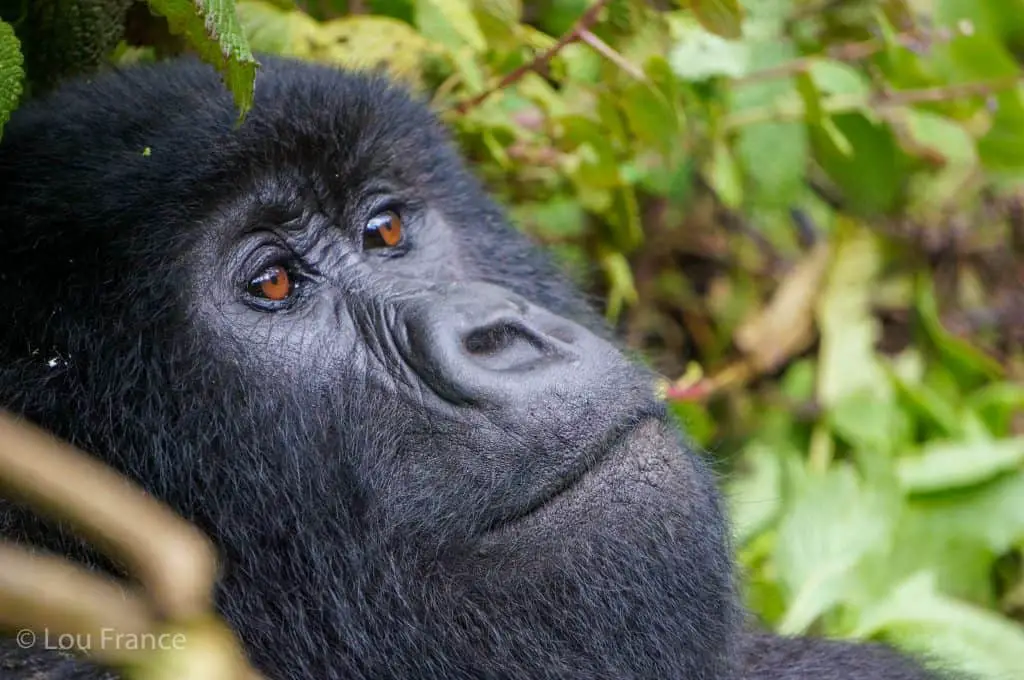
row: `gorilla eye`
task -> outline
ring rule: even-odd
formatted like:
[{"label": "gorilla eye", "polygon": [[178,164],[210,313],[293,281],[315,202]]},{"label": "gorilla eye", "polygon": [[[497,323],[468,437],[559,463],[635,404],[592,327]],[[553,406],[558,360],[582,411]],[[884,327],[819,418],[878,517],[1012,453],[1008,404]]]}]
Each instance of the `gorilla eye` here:
[{"label": "gorilla eye", "polygon": [[285,268],[279,264],[267,268],[249,282],[247,291],[253,296],[273,301],[282,301],[288,298],[292,294],[294,286],[290,276]]},{"label": "gorilla eye", "polygon": [[380,248],[393,248],[401,243],[403,235],[401,218],[395,211],[387,210],[376,215],[369,220],[364,228],[363,239],[363,246],[364,250]]}]

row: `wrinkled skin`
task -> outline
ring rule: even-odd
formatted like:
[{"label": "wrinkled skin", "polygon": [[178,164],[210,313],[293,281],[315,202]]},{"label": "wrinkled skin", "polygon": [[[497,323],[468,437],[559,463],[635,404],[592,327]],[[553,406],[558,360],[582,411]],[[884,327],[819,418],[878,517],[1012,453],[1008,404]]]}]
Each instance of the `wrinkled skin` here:
[{"label": "wrinkled skin", "polygon": [[[0,281],[0,403],[108,462],[210,534],[223,561],[217,601],[256,664],[271,680],[391,678],[633,678],[707,680],[762,678],[918,680],[929,676],[915,664],[882,647],[771,638],[746,632],[735,592],[725,522],[709,469],[689,449],[652,394],[650,374],[622,354],[592,309],[487,198],[428,111],[385,81],[267,58],[257,82],[255,106],[242,126],[215,73],[191,60],[140,68],[72,85],[17,112],[0,145]],[[115,570],[57,528],[9,504],[0,505],[0,532],[8,538],[38,545]],[[97,678],[101,672],[85,663],[7,643],[0,645],[1,677]],[[268,299],[261,275],[278,265],[290,281],[284,299]],[[392,245],[381,239],[380,218],[400,220],[402,238]]]}]

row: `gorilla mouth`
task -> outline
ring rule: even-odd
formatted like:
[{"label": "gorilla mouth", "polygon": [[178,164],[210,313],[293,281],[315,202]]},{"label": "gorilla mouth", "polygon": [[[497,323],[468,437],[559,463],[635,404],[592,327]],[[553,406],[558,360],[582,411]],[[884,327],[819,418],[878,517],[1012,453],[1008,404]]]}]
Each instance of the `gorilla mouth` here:
[{"label": "gorilla mouth", "polygon": [[579,456],[570,469],[562,475],[556,483],[547,487],[544,491],[520,509],[497,519],[486,528],[484,533],[490,533],[523,521],[547,507],[556,503],[566,497],[586,479],[599,473],[606,465],[643,426],[653,421],[665,423],[667,411],[663,403],[652,401],[638,409],[609,430],[596,444]]}]

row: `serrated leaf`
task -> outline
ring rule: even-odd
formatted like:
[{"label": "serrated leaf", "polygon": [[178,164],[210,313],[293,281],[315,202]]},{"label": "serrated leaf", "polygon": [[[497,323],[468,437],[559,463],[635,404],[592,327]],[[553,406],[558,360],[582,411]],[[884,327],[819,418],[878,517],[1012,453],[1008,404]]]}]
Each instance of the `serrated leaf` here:
[{"label": "serrated leaf", "polygon": [[236,12],[234,0],[149,0],[150,9],[166,18],[170,31],[184,38],[203,60],[216,68],[221,74],[234,99],[241,121],[252,106],[256,72],[258,64],[252,54]]},{"label": "serrated leaf", "polygon": [[689,0],[689,6],[702,25],[714,33],[726,38],[737,39],[742,37],[742,24],[744,13],[738,0]]},{"label": "serrated leaf", "polygon": [[919,454],[901,458],[898,462],[897,472],[902,486],[911,493],[926,493],[970,486],[990,480],[1001,474],[1021,467],[1024,463],[1024,436],[1005,440],[986,440],[962,442],[936,442],[925,446]]},{"label": "serrated leaf", "polygon": [[24,77],[23,58],[19,42],[10,24],[0,21],[0,136],[11,114],[20,101]]}]

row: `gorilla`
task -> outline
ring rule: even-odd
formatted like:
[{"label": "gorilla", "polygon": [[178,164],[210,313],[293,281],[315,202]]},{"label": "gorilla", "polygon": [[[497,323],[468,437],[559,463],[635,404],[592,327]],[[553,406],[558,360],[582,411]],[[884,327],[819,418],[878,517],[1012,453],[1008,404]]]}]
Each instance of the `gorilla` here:
[{"label": "gorilla", "polygon": [[[627,358],[600,317],[540,250],[517,232],[456,152],[445,130],[422,103],[381,77],[267,57],[257,79],[254,108],[242,124],[216,72],[185,57],[72,82],[17,111],[0,141],[0,277],[0,405],[80,447],[129,477],[212,537],[221,565],[215,600],[254,664],[270,680],[398,679],[919,680],[938,677],[924,665],[883,646],[773,636],[754,630],[739,604],[725,520],[714,478],[654,397],[652,373]],[[0,536],[117,572],[60,527],[8,502],[0,507]],[[86,661],[17,647],[8,640],[0,646],[0,677],[108,678]]]}]

